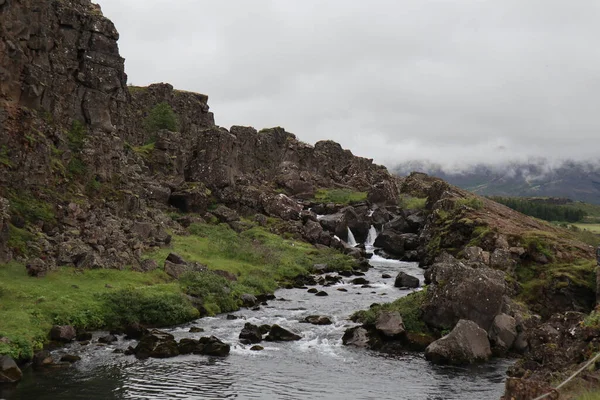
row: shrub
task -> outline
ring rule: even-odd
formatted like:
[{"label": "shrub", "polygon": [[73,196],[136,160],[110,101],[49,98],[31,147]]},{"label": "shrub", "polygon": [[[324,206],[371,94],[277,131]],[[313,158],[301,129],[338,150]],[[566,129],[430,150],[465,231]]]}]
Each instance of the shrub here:
[{"label": "shrub", "polygon": [[148,116],[146,117],[145,124],[146,129],[151,132],[155,132],[159,130],[164,129],[171,131],[178,131],[178,120],[177,116],[169,104],[162,102],[153,107]]},{"label": "shrub", "polygon": [[214,314],[233,311],[239,308],[238,302],[234,295],[229,281],[223,277],[212,273],[193,272],[185,274],[181,277],[180,282],[185,293],[202,299],[204,307],[210,314]]},{"label": "shrub", "polygon": [[199,316],[198,312],[185,297],[177,293],[155,290],[152,288],[142,288],[140,289],[124,289],[102,295],[103,307],[105,314],[105,321],[106,325],[114,327],[136,322],[152,326],[163,326],[179,324],[193,319]]}]

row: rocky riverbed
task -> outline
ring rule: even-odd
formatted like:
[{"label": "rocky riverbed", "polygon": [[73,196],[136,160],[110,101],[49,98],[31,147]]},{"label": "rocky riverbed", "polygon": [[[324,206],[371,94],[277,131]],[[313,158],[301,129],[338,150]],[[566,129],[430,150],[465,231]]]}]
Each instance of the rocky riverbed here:
[{"label": "rocky riverbed", "polygon": [[[68,353],[82,358],[67,368],[52,368],[41,371],[25,370],[23,380],[16,390],[2,394],[9,399],[135,399],[211,398],[310,399],[322,398],[335,399],[498,399],[503,392],[505,375],[509,362],[501,360],[473,367],[447,367],[435,366],[426,361],[422,353],[386,354],[343,346],[341,339],[345,330],[354,324],[347,319],[352,312],[368,307],[372,303],[387,302],[410,293],[413,289],[394,288],[394,277],[402,271],[423,279],[422,272],[416,264],[382,259],[376,255],[371,261],[372,268],[362,277],[370,283],[357,285],[350,282],[357,277],[344,277],[342,283],[318,288],[329,296],[317,296],[306,289],[283,289],[276,292],[276,298],[257,310],[243,309],[232,314],[198,320],[186,325],[165,329],[177,340],[213,335],[232,345],[228,357],[212,357],[200,355],[181,355],[173,358],[140,360],[120,353],[138,342],[118,337],[118,341],[108,344],[96,343],[105,333],[96,333],[88,346],[75,343],[53,352],[51,357],[58,359]],[[277,324],[298,334],[302,338],[296,341],[280,342],[263,341],[258,344],[263,350],[250,350],[255,344],[242,344],[239,335],[247,322],[256,325]],[[328,316],[332,323],[320,325],[303,322],[310,315]]]}]

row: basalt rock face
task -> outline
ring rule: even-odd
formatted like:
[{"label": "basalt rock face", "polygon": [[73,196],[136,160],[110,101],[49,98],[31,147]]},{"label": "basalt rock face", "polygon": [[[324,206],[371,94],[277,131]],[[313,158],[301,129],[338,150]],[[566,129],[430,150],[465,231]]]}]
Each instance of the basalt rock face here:
[{"label": "basalt rock face", "polygon": [[[313,146],[303,143],[281,127],[258,131],[250,127],[234,126],[229,130],[215,126],[206,95],[178,90],[164,83],[142,87],[129,87],[117,43],[119,35],[113,24],[103,16],[100,7],[87,0],[9,0],[0,3],[0,260],[36,258],[29,272],[38,277],[60,264],[84,268],[123,268],[126,264],[143,271],[140,256],[146,249],[168,245],[172,237],[167,232],[182,233],[182,226],[164,213],[173,210],[204,215],[210,202],[222,203],[246,217],[258,213],[290,221],[287,230],[316,244],[331,245],[331,235],[322,231],[314,218],[306,218],[297,200],[312,197],[316,189],[336,187],[368,192],[373,202],[397,204],[397,181],[382,167],[365,158],[356,157],[333,141],[322,141]],[[147,121],[156,106],[165,103],[177,116],[177,131],[148,129]],[[8,247],[11,225],[23,230],[30,240],[18,249]],[[45,215],[32,218],[14,206],[32,201],[44,206]]]}]

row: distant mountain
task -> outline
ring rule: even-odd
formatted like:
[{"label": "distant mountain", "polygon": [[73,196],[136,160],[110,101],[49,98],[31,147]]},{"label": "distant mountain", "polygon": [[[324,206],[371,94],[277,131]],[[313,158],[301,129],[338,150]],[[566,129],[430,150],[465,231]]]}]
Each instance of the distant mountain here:
[{"label": "distant mountain", "polygon": [[565,197],[575,200],[596,204],[600,204],[600,162],[588,162],[566,161],[554,164],[546,160],[538,160],[530,162],[513,162],[500,165],[491,165],[479,164],[457,169],[449,169],[437,164],[425,161],[413,161],[401,163],[391,170],[402,177],[413,171],[423,172],[443,179],[454,185],[484,195],[543,197]]}]

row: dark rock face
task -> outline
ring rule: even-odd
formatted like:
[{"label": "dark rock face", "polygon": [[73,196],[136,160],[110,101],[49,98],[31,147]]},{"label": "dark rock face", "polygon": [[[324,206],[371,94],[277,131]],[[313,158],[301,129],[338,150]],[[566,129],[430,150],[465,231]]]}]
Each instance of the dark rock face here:
[{"label": "dark rock face", "polygon": [[450,333],[442,338],[437,340],[429,345],[425,351],[425,357],[429,360],[436,364],[454,364],[458,365],[465,364],[471,364],[477,362],[482,362],[487,360],[492,356],[490,345],[487,337],[487,333],[472,321],[466,320],[460,320]]},{"label": "dark rock face", "polygon": [[208,337],[202,337],[199,342],[204,346],[201,354],[210,356],[214,356],[223,357],[228,355],[230,351],[230,345],[223,342],[219,339],[213,336]]},{"label": "dark rock face", "polygon": [[50,339],[54,341],[65,342],[70,342],[76,338],[76,330],[72,326],[68,325],[60,326],[56,325],[51,328],[50,334]]},{"label": "dark rock face", "polygon": [[399,273],[396,278],[394,284],[395,287],[404,288],[417,288],[421,285],[419,279],[403,272],[399,272]]},{"label": "dark rock face", "polygon": [[268,334],[264,340],[271,341],[293,341],[300,340],[301,336],[276,324],[272,325]]},{"label": "dark rock face", "polygon": [[506,291],[503,273],[489,268],[471,268],[450,257],[447,262],[435,264],[431,267],[431,284],[427,292],[426,299],[422,307],[423,319],[428,325],[442,329],[447,329],[454,326],[461,319],[468,319],[475,322],[486,331],[490,329],[496,315],[500,314],[503,303],[503,297]]},{"label": "dark rock face", "polygon": [[7,356],[0,356],[0,383],[15,383],[19,382],[22,378],[22,373],[21,371],[13,359]]},{"label": "dark rock face", "polygon": [[262,340],[262,335],[261,331],[259,327],[250,323],[246,323],[243,328],[239,335],[239,338],[248,342],[249,343],[260,343]]}]

